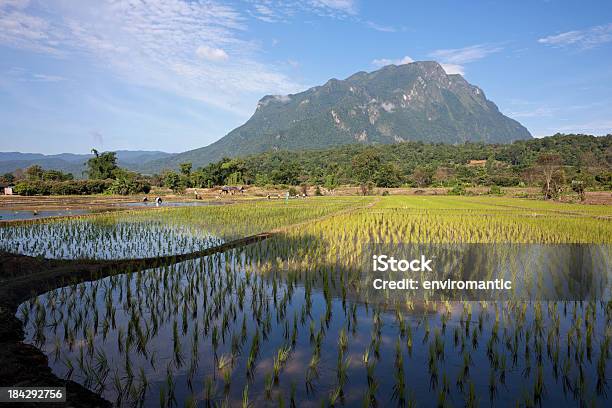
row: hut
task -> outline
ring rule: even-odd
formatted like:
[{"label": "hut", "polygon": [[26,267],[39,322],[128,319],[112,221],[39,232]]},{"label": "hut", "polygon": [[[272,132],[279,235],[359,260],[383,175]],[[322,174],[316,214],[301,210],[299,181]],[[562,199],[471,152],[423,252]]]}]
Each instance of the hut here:
[{"label": "hut", "polygon": [[470,160],[468,164],[468,166],[475,167],[485,167],[487,163],[487,160]]},{"label": "hut", "polygon": [[2,191],[4,195],[12,195],[14,194],[13,190],[13,186],[9,184],[4,183],[0,183],[0,191]]},{"label": "hut", "polygon": [[245,193],[244,192],[244,188],[243,186],[239,187],[233,186],[223,186],[221,189],[221,193],[222,195],[226,195],[228,194],[233,195],[237,192],[239,192],[241,194]]}]

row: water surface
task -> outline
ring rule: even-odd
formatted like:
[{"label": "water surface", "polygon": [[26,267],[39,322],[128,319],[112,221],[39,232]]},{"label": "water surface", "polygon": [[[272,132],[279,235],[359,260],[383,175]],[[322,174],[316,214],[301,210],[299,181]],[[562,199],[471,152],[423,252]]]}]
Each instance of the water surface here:
[{"label": "water surface", "polygon": [[139,271],[53,290],[21,305],[17,316],[25,322],[26,341],[43,349],[55,374],[77,381],[122,405],[140,400],[146,406],[221,403],[241,404],[245,393],[255,406],[295,403],[299,406],[341,405],[362,406],[365,399],[382,407],[415,401],[419,406],[510,405],[567,406],[585,404],[609,407],[607,376],[609,372],[612,308],[610,302],[416,302],[384,308],[345,298],[336,278],[344,272],[331,265],[315,265],[319,272],[315,276],[265,260],[262,247],[253,246],[151,270]]},{"label": "water surface", "polygon": [[35,219],[58,216],[81,215],[90,213],[92,211],[80,209],[68,209],[66,210],[43,210],[39,211],[21,210],[0,210],[0,221],[7,220],[22,220]]}]

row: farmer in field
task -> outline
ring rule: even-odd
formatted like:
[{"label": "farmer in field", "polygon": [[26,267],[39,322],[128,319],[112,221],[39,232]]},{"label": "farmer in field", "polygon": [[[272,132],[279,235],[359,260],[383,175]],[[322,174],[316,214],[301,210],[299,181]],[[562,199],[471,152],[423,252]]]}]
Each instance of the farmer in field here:
[{"label": "farmer in field", "polygon": [[160,206],[162,204],[162,200],[161,197],[157,196],[159,197],[156,197],[155,202],[157,206]]}]

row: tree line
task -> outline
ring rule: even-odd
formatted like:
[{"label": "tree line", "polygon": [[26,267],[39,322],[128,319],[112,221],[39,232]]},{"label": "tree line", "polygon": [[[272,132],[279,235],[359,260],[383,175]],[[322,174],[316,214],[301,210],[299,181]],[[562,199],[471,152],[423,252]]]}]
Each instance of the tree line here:
[{"label": "tree line", "polygon": [[559,134],[549,137],[505,144],[466,143],[457,145],[408,142],[386,145],[349,145],[321,150],[287,151],[274,151],[238,158],[222,158],[216,162],[194,169],[190,162],[181,163],[178,169],[168,169],[154,175],[143,175],[118,167],[115,153],[93,151],[94,155],[87,163],[87,180],[77,181],[71,175],[34,166],[27,169],[24,178],[14,187],[17,194],[87,194],[103,192],[118,194],[133,194],[150,191],[151,185],[167,187],[178,193],[189,187],[206,188],[224,185],[288,186],[320,186],[331,190],[341,185],[359,185],[365,195],[374,187],[390,188],[404,186],[421,188],[430,187],[448,187],[459,195],[467,186],[490,186],[494,192],[501,187],[524,186],[541,186],[544,197],[553,198],[565,189],[572,189],[583,196],[585,189],[612,189],[612,135],[600,137],[573,134],[569,135]]},{"label": "tree line", "polygon": [[82,195],[107,193],[124,195],[142,193],[148,193],[151,189],[151,183],[150,178],[121,168],[117,165],[116,153],[112,152],[99,153],[96,149],[91,149],[94,156],[87,161],[86,180],[75,180],[73,174],[54,170],[46,170],[37,165],[30,166],[21,174],[7,173],[0,177],[1,182],[15,184],[13,191],[20,195]]},{"label": "tree line", "polygon": [[585,135],[568,135],[558,134],[550,137],[504,144],[467,143],[456,145],[409,142],[387,145],[350,145],[322,150],[288,151],[267,152],[241,158],[225,158],[194,170],[191,163],[181,163],[179,171],[167,170],[157,177],[158,183],[177,191],[190,187],[211,187],[219,185],[255,185],[259,186],[278,185],[294,186],[301,185],[321,186],[332,189],[340,185],[359,185],[364,193],[375,187],[390,188],[404,186],[423,188],[428,187],[450,187],[461,193],[462,187],[473,186],[509,187],[516,186],[542,186],[544,195],[552,199],[567,187],[575,190],[598,189],[612,189],[612,135],[600,137]]}]

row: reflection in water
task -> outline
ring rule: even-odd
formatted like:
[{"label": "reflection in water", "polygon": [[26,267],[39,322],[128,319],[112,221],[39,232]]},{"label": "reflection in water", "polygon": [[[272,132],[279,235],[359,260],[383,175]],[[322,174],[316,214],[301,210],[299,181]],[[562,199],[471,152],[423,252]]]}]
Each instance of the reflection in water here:
[{"label": "reflection in water", "polygon": [[0,229],[0,249],[9,252],[55,259],[126,259],[145,258],[199,251],[220,244],[222,240],[205,231],[185,224],[167,223],[160,221],[134,221],[106,222],[102,219],[92,219],[64,220],[60,222],[39,223],[32,225],[11,225]]},{"label": "reflection in water", "polygon": [[375,403],[381,406],[418,402],[418,406],[533,405],[556,406],[608,403],[606,378],[609,368],[612,304],[604,302],[484,302],[416,301],[395,305],[372,305],[347,296],[347,272],[338,265],[317,264],[303,254],[299,261],[287,261],[272,249],[279,243],[274,241],[156,269],[136,272],[54,290],[21,305],[17,314],[25,323],[27,341],[43,347],[54,373],[77,381],[121,404],[139,401],[152,405],[230,402],[239,406],[245,397],[255,406],[295,402],[301,406],[318,406],[322,403],[353,406]]},{"label": "reflection in water", "polygon": [[58,216],[75,215],[81,215],[90,213],[89,210],[70,209],[68,210],[43,210],[37,211],[19,210],[15,211],[7,210],[0,210],[0,221],[7,220],[22,220],[35,219]]},{"label": "reflection in water", "polygon": [[[360,285],[356,288],[357,296],[372,302],[404,301],[413,299],[450,300],[609,300],[612,292],[612,246],[604,244],[518,244],[496,243],[492,244],[457,243],[450,244],[371,244],[366,246],[361,263]],[[381,255],[399,260],[426,259],[428,268],[416,268],[421,270],[392,270],[388,263],[374,271],[372,259]],[[374,282],[388,281],[397,282],[410,277],[416,283],[409,289],[382,291],[374,289]],[[508,288],[490,290],[494,282],[508,282]],[[436,290],[427,290],[425,283],[436,284]],[[488,289],[469,289],[479,284]]]}]

